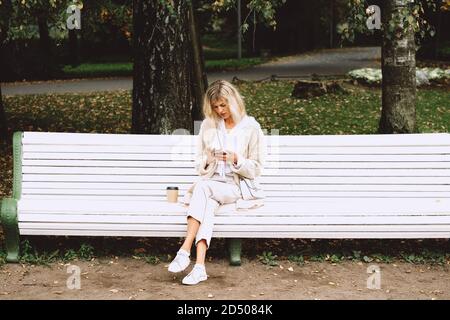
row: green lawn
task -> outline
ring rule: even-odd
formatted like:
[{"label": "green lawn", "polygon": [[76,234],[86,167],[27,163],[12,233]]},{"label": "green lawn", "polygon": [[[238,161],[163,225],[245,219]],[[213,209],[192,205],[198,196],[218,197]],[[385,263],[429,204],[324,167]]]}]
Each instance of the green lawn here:
[{"label": "green lawn", "polygon": [[268,59],[257,57],[252,58],[230,59],[209,60],[205,61],[205,67],[207,72],[218,71],[228,71],[244,69],[256,65],[261,64],[267,61]]},{"label": "green lawn", "polygon": [[[237,41],[234,39],[228,39],[225,37],[214,34],[206,34],[202,36],[201,42],[202,42],[204,56],[206,61],[211,60],[234,59],[237,57]],[[245,49],[243,46],[242,51],[242,57],[249,57],[249,53]]]},{"label": "green lawn", "polygon": [[[132,62],[117,62],[109,63],[94,62],[90,63],[84,63],[74,67],[67,65],[62,68],[64,78],[79,78],[102,77],[113,77],[132,76],[133,66]],[[227,59],[209,60],[205,61],[205,67],[207,72],[218,71],[224,71],[237,70],[249,67],[263,63],[265,59],[257,57],[253,58]]]},{"label": "green lawn", "polygon": [[[305,100],[290,98],[294,82],[278,81],[261,83],[243,83],[238,86],[244,97],[249,115],[253,115],[270,134],[270,129],[278,129],[281,135],[376,134],[380,114],[381,98],[380,89],[368,89],[350,86],[348,94],[334,94]],[[80,94],[60,94],[13,96],[3,96],[11,128],[15,131],[38,131],[124,133],[131,133],[131,93],[127,91]],[[448,107],[450,92],[444,89],[432,88],[428,89],[419,89],[417,97],[417,121],[420,132],[450,132],[450,111]],[[12,180],[12,157],[11,140],[0,148],[0,198],[11,196]],[[345,250],[355,259],[362,259],[363,255],[353,253],[349,248],[357,249],[356,240],[345,246],[345,242],[338,242],[343,245],[338,248],[330,247],[334,242],[321,242],[325,249],[317,248],[309,256],[321,252],[315,259],[338,261],[343,254],[335,252]],[[425,255],[414,256],[405,253],[404,260],[419,261]],[[399,245],[409,253],[422,247],[413,245],[406,249],[404,244]],[[372,241],[370,246],[374,248],[384,248],[383,242]],[[273,251],[284,247],[276,245],[281,242],[272,241]],[[5,258],[0,247],[0,265]],[[295,250],[286,242],[282,242],[285,248]],[[175,250],[177,244],[175,239],[172,244]],[[259,255],[262,251],[260,245],[257,249]],[[304,258],[297,255],[294,260]],[[103,247],[105,243],[100,243],[98,247]]]},{"label": "green lawn", "polygon": [[438,50],[438,55],[440,59],[445,60],[450,60],[450,41],[448,41],[446,42],[441,44]]},{"label": "green lawn", "polygon": [[[290,97],[294,82],[288,81],[277,81],[261,83],[243,83],[238,86],[245,100],[249,115],[254,115],[265,129],[279,129],[281,134],[309,135],[314,134],[367,134],[376,133],[380,114],[381,102],[381,90],[352,87],[349,94],[334,94],[308,99],[295,99]],[[104,93],[76,94],[29,95],[5,97],[6,111],[14,130],[129,133],[131,124],[131,95],[129,91],[119,91]],[[419,89],[417,96],[417,119],[419,132],[450,132],[450,113],[448,107],[450,92],[444,89]]]},{"label": "green lawn", "polygon": [[130,62],[119,62],[103,63],[99,62],[95,63],[92,63],[83,63],[75,67],[69,66],[63,66],[62,71],[65,78],[78,78],[101,77],[109,77],[113,76],[117,77],[124,76],[132,76],[133,64]]},{"label": "green lawn", "polygon": [[[205,59],[205,67],[207,72],[218,71],[224,71],[237,70],[263,63],[265,59],[258,57],[251,57],[243,48],[242,58],[237,60],[237,45],[236,41],[210,34],[207,34],[202,37],[203,51]],[[105,57],[99,57],[74,67],[67,65],[62,68],[64,78],[76,78],[91,77],[132,76],[133,65],[131,61],[131,57],[121,56],[107,56]]]},{"label": "green lawn", "polygon": [[[294,82],[271,82],[262,85],[250,83],[241,85],[240,88],[244,96],[250,114],[255,115],[264,128],[280,129],[280,134],[305,135],[336,134],[371,134],[376,133],[381,110],[381,91],[377,89],[350,88],[351,92],[347,94],[332,94],[306,100],[294,99],[290,97]],[[419,89],[417,96],[417,121],[419,132],[450,132],[450,113],[448,106],[450,99],[450,91],[443,89]]]}]

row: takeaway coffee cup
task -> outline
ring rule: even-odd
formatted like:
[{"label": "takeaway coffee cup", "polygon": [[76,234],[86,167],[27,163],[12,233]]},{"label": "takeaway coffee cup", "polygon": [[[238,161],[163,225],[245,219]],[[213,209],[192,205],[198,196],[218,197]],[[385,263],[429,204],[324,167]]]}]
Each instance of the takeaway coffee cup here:
[{"label": "takeaway coffee cup", "polygon": [[167,200],[168,202],[177,203],[178,201],[178,187],[174,186],[170,186],[166,188]]}]

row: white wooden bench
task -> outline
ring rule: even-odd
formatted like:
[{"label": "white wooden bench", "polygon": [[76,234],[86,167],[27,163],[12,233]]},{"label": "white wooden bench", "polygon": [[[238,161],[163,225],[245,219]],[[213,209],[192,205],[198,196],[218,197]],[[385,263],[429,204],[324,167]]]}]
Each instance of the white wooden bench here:
[{"label": "white wooden bench", "polygon": [[[261,181],[267,195],[265,207],[237,212],[233,203],[219,207],[213,237],[232,238],[450,238],[450,134],[437,134],[292,136],[266,136],[268,148],[267,162]],[[186,228],[185,206],[166,202],[166,187],[175,185],[180,188],[180,200],[190,184],[199,178],[193,168],[196,136],[180,135],[140,135],[16,132],[14,138],[14,179],[13,198],[2,200],[1,215],[9,261],[18,261],[19,235],[118,236],[158,237],[184,237]],[[232,242],[232,264],[240,264],[240,240]]]}]

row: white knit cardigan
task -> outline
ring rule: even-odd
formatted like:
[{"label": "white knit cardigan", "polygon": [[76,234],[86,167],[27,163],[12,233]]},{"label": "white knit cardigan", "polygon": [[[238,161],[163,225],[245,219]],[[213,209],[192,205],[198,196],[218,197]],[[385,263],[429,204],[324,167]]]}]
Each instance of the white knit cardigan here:
[{"label": "white knit cardigan", "polygon": [[[253,117],[247,116],[248,118],[245,125],[240,128],[240,132],[239,143],[236,152],[238,159],[238,164],[232,163],[230,167],[233,174],[234,181],[239,185],[239,175],[251,179],[257,178],[262,174],[267,153],[266,139],[262,130],[258,122]],[[207,154],[212,151],[217,134],[217,130],[215,122],[211,119],[206,118],[201,125],[197,140],[197,149],[195,161],[195,168],[201,179],[208,179],[213,176],[217,168],[218,160],[214,159],[211,163],[207,163]],[[238,209],[242,209],[255,208],[263,205],[263,199],[253,200],[247,200],[239,199],[236,205]],[[195,182],[189,189],[186,194],[183,201],[185,204],[189,203],[195,184]]]}]

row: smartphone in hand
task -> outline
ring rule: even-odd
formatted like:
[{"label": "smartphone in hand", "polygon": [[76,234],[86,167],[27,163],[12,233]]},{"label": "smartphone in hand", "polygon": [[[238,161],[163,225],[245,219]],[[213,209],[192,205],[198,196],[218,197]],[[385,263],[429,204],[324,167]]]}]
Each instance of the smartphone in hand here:
[{"label": "smartphone in hand", "polygon": [[214,150],[214,157],[219,160],[224,161],[226,160],[226,156],[228,156],[228,153],[226,151],[222,150],[216,150],[218,149]]}]

